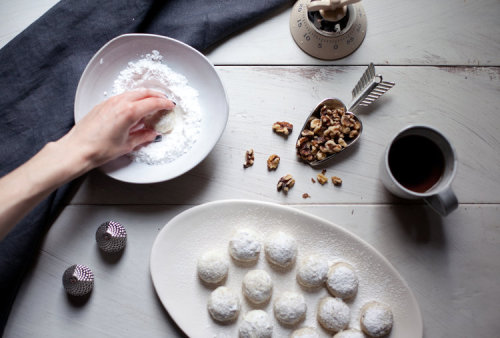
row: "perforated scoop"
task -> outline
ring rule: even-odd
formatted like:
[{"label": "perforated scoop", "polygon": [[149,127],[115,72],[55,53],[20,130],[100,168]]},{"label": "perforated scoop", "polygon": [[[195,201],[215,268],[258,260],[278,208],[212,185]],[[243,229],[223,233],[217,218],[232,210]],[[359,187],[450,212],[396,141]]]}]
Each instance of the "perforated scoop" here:
[{"label": "perforated scoop", "polygon": [[363,130],[363,126],[359,118],[354,114],[360,106],[368,106],[395,85],[395,82],[382,81],[382,75],[375,73],[374,65],[371,63],[352,91],[352,100],[348,109],[340,99],[334,98],[328,98],[319,103],[306,120],[297,141],[296,146],[298,156],[305,162],[314,167],[321,165],[349,147],[358,140]]}]

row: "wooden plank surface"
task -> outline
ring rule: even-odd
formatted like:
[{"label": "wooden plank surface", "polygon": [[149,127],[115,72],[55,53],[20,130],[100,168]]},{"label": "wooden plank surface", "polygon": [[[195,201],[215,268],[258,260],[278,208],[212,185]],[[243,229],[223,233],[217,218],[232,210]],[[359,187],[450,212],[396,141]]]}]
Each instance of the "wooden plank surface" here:
[{"label": "wooden plank surface", "polygon": [[[233,64],[318,64],[363,65],[368,63],[398,65],[441,65],[500,66],[500,19],[500,2],[496,0],[424,0],[418,1],[378,0],[376,1],[363,1],[368,20],[367,35],[361,47],[349,57],[333,62],[320,61],[308,56],[297,47],[290,34],[289,27],[290,7],[276,13],[269,13],[269,17],[249,29],[226,40],[207,55],[216,64],[222,65]],[[0,21],[0,48],[58,1],[54,0],[23,1],[15,0],[1,0],[0,11],[3,15]]]},{"label": "wooden plank surface", "polygon": [[[495,337],[500,329],[497,317],[500,299],[497,283],[500,278],[500,179],[497,172],[500,165],[500,101],[500,0],[425,0],[419,1],[379,0],[362,2],[369,18],[366,40],[354,54],[341,60],[328,62],[317,60],[303,53],[292,40],[289,30],[290,8],[274,13],[251,28],[226,40],[207,54],[221,76],[229,98],[230,117],[222,138],[204,162],[188,173],[172,181],[150,185],[133,185],[115,181],[97,171],[92,172],[83,182],[48,234],[35,266],[22,286],[4,335],[8,337],[44,336],[51,337],[86,336],[179,336],[179,332],[158,300],[149,276],[149,256],[152,244],[161,227],[174,216],[193,205],[221,199],[243,198],[288,204],[329,220],[360,236],[383,254],[407,280],[421,307],[426,337]],[[453,143],[460,162],[453,187],[461,204],[458,210],[446,218],[440,218],[419,202],[410,203],[393,197],[382,186],[377,177],[383,150],[395,132],[409,123],[428,124],[441,130]],[[369,62],[374,62],[384,79],[398,83],[372,107],[359,113],[364,125],[363,137],[356,146],[340,155],[328,168],[328,174],[343,177],[343,187],[322,186],[309,180],[320,172],[296,161],[294,146],[298,131],[308,113],[324,98],[333,96],[349,102],[351,90]],[[0,5],[0,48],[58,1],[1,0]],[[78,306],[69,302],[61,286],[61,276],[65,268],[77,262],[91,265],[98,276],[95,291],[86,304]],[[96,247],[93,237],[97,226],[107,219],[117,219],[127,225],[129,243],[122,257],[114,262],[103,259]],[[278,120],[289,120],[297,128],[287,141],[271,132],[271,124]],[[276,192],[276,182],[285,173],[292,173],[298,182],[287,196]],[[265,161],[271,153],[280,154],[282,161],[277,172],[267,172]],[[256,150],[256,164],[243,170],[244,152],[250,147]],[[301,196],[306,191],[312,197],[304,200]]]},{"label": "wooden plank surface", "polygon": [[8,0],[2,0],[0,3],[0,14],[1,18],[0,23],[0,48],[2,48],[12,39],[36,20],[60,0],[42,0],[30,1]]},{"label": "wooden plank surface", "polygon": [[378,0],[362,2],[365,9],[368,22],[366,37],[359,49],[346,58],[335,61],[320,61],[307,55],[300,50],[292,39],[289,28],[290,9],[285,10],[249,30],[226,41],[207,56],[216,64],[317,64],[360,65],[368,63],[398,65],[476,65],[500,66],[500,2],[496,0],[424,0],[418,1]]},{"label": "wooden plank surface", "polygon": [[[383,74],[385,79],[396,81],[396,86],[383,96],[373,105],[359,114],[365,128],[359,143],[339,155],[328,168],[327,174],[341,177],[344,182],[340,188],[313,184],[310,179],[321,172],[297,161],[295,153],[295,143],[299,130],[310,111],[325,97],[338,97],[349,103],[351,90],[366,67],[315,67],[254,66],[236,67],[221,66],[217,68],[226,89],[230,106],[229,120],[222,138],[205,161],[190,172],[176,179],[159,184],[133,185],[115,181],[98,172],[91,173],[72,200],[71,204],[196,204],[218,199],[245,198],[292,203],[401,203],[385,191],[378,178],[378,171],[385,147],[396,132],[408,124],[423,124],[433,126],[443,132],[455,147],[459,161],[458,170],[453,186],[460,203],[500,203],[500,178],[497,172],[500,167],[500,135],[498,129],[500,118],[498,99],[500,91],[500,73],[498,68],[422,67],[377,67],[377,71]],[[296,128],[287,140],[272,132],[271,126],[277,119],[292,122]],[[276,191],[276,185],[280,177],[288,173],[296,177],[296,185],[286,196]],[[277,172],[268,172],[265,161],[273,152],[282,158]],[[254,148],[256,160],[253,167],[243,169],[245,150]],[[312,198],[305,200],[301,197],[306,191]]]},{"label": "wooden plank surface", "polygon": [[[179,335],[156,296],[149,274],[149,256],[152,243],[162,227],[180,211],[185,210],[186,206],[149,206],[118,205],[114,206],[68,206],[52,226],[35,267],[23,284],[5,332],[5,337],[66,337],[70,331],[74,337],[121,336],[173,337]],[[425,206],[400,206],[343,205],[339,206],[294,206],[331,221],[356,234],[372,245],[388,259],[407,281],[421,307],[426,337],[494,337],[500,328],[497,318],[500,299],[497,282],[500,278],[500,233],[498,221],[500,213],[499,205],[463,205],[454,213],[443,220]],[[87,304],[77,306],[68,300],[61,284],[61,276],[66,268],[74,263],[91,265],[96,277],[95,288]],[[128,243],[123,255],[116,261],[105,260],[97,248],[93,237],[99,223],[110,219],[118,220],[127,227]]]}]

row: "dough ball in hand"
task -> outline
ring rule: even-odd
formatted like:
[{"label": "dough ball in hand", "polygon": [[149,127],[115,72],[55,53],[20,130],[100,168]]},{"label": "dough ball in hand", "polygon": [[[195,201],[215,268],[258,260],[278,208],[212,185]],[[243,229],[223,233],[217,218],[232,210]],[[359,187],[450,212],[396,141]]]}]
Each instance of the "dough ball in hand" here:
[{"label": "dough ball in hand", "polygon": [[156,131],[161,134],[166,134],[172,131],[175,126],[176,120],[176,115],[175,110],[161,110],[153,114],[144,118],[144,126],[150,129],[154,129]]}]

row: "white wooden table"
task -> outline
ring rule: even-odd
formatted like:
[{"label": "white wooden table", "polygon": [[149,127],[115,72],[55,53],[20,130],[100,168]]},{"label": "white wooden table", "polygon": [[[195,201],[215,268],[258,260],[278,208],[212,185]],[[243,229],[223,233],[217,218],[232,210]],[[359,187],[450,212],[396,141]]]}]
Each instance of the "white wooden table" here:
[{"label": "white wooden table", "polygon": [[[500,0],[424,0],[418,1],[380,0],[363,2],[369,22],[367,35],[361,47],[349,57],[333,62],[319,61],[304,54],[294,43],[288,30],[289,8],[226,41],[207,55],[216,66],[227,91],[230,104],[230,116],[224,135],[208,158],[192,171],[174,180],[154,185],[134,185],[117,182],[96,171],[87,176],[49,232],[35,265],[21,287],[5,332],[5,337],[181,336],[156,296],[149,273],[149,256],[152,243],[162,226],[180,212],[201,203],[224,199],[254,199],[286,204],[325,218],[358,235],[379,250],[405,278],[420,304],[426,337],[495,337],[500,333],[500,175]],[[379,73],[398,84],[372,107],[361,114],[365,128],[359,146],[345,153],[328,168],[328,174],[340,176],[344,182],[341,188],[310,183],[318,172],[296,160],[293,144],[297,130],[287,142],[272,133],[270,127],[276,120],[287,120],[299,128],[308,112],[323,98],[334,96],[349,100],[351,90],[369,62],[374,62]],[[410,123],[428,124],[441,130],[455,146],[459,161],[458,172],[453,186],[460,203],[459,209],[446,218],[439,217],[423,204],[403,201],[390,195],[378,180],[378,167],[383,151],[391,136]],[[1,0],[0,48],[57,1]],[[86,262],[101,278],[87,304],[77,308],[68,301],[60,282],[63,270],[76,262]],[[103,260],[91,242],[98,224],[110,218],[127,223],[129,241],[123,257],[115,265]],[[298,181],[287,197],[276,191],[277,178],[291,172]],[[273,153],[279,154],[282,160],[277,173],[268,173],[264,161]],[[245,150],[250,148],[256,151],[256,164],[245,171],[242,167]],[[306,191],[310,199],[301,198]]]}]

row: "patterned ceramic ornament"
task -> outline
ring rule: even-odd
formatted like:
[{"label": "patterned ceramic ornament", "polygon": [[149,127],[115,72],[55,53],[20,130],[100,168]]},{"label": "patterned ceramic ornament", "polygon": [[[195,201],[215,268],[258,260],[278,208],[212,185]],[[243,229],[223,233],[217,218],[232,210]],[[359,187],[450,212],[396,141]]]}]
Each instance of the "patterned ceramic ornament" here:
[{"label": "patterned ceramic ornament", "polygon": [[96,232],[96,239],[98,247],[105,252],[110,253],[115,253],[121,251],[125,247],[127,238],[127,234],[125,229],[120,223],[113,221],[109,221],[104,223],[99,226]]},{"label": "patterned ceramic ornament", "polygon": [[94,284],[94,275],[90,268],[84,265],[78,265],[73,265],[66,269],[63,275],[62,279],[63,285],[67,293],[73,296],[83,296],[91,292],[93,288]]}]

